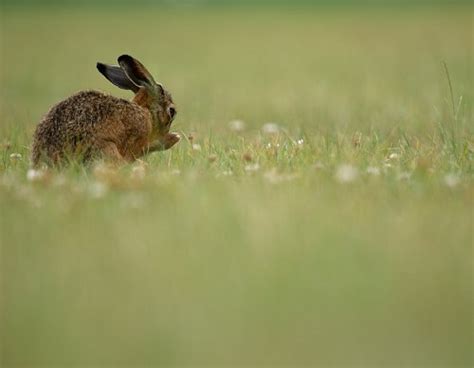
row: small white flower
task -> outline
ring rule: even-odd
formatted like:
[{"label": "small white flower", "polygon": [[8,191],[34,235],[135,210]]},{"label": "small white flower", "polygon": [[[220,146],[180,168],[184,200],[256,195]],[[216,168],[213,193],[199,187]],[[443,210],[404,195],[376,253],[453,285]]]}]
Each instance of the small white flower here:
[{"label": "small white flower", "polygon": [[138,209],[144,206],[145,204],[145,200],[143,196],[143,195],[136,193],[130,193],[122,198],[121,204],[122,206],[127,208]]},{"label": "small white flower", "polygon": [[400,154],[396,153],[391,153],[388,158],[391,160],[396,160],[400,158]]},{"label": "small white flower", "polygon": [[380,169],[377,167],[369,166],[366,171],[367,173],[367,174],[375,176],[379,176],[380,174]]},{"label": "small white flower", "polygon": [[33,182],[41,181],[41,180],[45,178],[46,174],[46,172],[42,170],[29,169],[27,172],[27,180]]},{"label": "small white flower", "polygon": [[273,168],[273,169],[269,171],[264,174],[264,178],[272,184],[277,184],[288,181],[292,181],[298,177],[298,175],[294,174],[282,174],[278,173],[277,169]]},{"label": "small white flower", "polygon": [[194,143],[193,145],[192,143],[192,149],[195,151],[201,151],[201,149],[202,149],[200,144],[198,144]]},{"label": "small white flower", "polygon": [[337,168],[336,173],[336,179],[341,183],[347,183],[352,182],[357,178],[358,174],[358,169],[355,167],[351,165],[347,164],[342,164]]},{"label": "small white flower", "polygon": [[397,180],[402,181],[409,180],[411,177],[411,173],[407,172],[402,172],[397,176]]},{"label": "small white flower", "polygon": [[244,168],[246,172],[255,172],[259,170],[260,169],[260,165],[257,163],[253,164],[250,164],[245,166],[245,168]]},{"label": "small white flower", "polygon": [[233,175],[233,172],[230,170],[226,170],[222,172],[217,174],[216,177],[217,178],[231,176]]},{"label": "small white flower", "polygon": [[244,130],[246,126],[245,122],[241,120],[237,119],[229,122],[229,129],[235,132],[240,132]]},{"label": "small white flower", "polygon": [[92,197],[98,199],[103,197],[106,195],[108,190],[108,186],[105,184],[101,182],[94,182],[89,188],[89,193],[91,196]]},{"label": "small white flower", "polygon": [[276,169],[272,169],[264,174],[264,178],[268,181],[273,184],[276,184],[282,181],[282,179],[281,175],[279,175]]},{"label": "small white flower", "polygon": [[298,139],[296,143],[298,143],[296,144],[300,146],[304,144],[304,140],[302,139],[299,139],[299,141]]},{"label": "small white flower", "polygon": [[453,188],[457,186],[460,182],[460,177],[453,173],[449,173],[451,174],[447,174],[444,178],[444,184],[450,188]]},{"label": "small white flower", "polygon": [[278,148],[280,147],[280,144],[278,143],[274,144],[270,143],[267,143],[266,147],[267,149]]},{"label": "small white flower", "polygon": [[145,178],[146,174],[146,169],[144,165],[136,165],[138,166],[134,166],[132,169],[131,177],[134,179],[142,180]]},{"label": "small white flower", "polygon": [[13,161],[20,160],[22,157],[23,156],[19,153],[11,153],[13,154],[9,154],[11,155],[9,156],[11,160],[15,160]]},{"label": "small white flower", "polygon": [[280,129],[279,125],[275,123],[271,122],[264,124],[262,128],[263,133],[271,135],[271,134],[275,134],[279,133]]}]

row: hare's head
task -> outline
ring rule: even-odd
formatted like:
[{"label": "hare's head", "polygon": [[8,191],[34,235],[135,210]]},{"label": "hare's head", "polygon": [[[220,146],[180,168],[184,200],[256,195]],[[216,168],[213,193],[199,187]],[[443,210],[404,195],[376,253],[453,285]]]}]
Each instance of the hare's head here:
[{"label": "hare's head", "polygon": [[133,91],[135,94],[134,102],[148,109],[151,113],[153,121],[153,130],[161,135],[168,133],[177,111],[171,96],[169,92],[165,90],[161,84],[157,83],[145,67],[139,61],[128,55],[123,55],[118,58],[118,66],[114,66],[97,63],[98,70],[111,82],[120,88]]}]

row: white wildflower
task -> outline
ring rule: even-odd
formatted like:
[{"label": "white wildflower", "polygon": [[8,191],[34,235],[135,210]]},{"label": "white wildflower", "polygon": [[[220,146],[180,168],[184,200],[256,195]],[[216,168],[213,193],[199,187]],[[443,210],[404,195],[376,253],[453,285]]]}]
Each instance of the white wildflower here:
[{"label": "white wildflower", "polygon": [[92,197],[97,199],[102,198],[106,195],[108,190],[108,186],[105,183],[101,182],[95,182],[90,185],[88,189],[89,193]]},{"label": "white wildflower", "polygon": [[444,184],[450,188],[453,188],[457,186],[460,182],[460,177],[453,173],[449,173],[451,174],[447,174],[444,178]]},{"label": "white wildflower", "polygon": [[244,168],[246,172],[255,172],[259,170],[260,169],[260,165],[257,163],[253,164],[250,164],[245,166],[245,168]]},{"label": "white wildflower", "polygon": [[13,153],[9,155],[10,159],[14,161],[21,160],[22,156],[20,153]]},{"label": "white wildflower", "polygon": [[146,174],[146,170],[145,165],[141,164],[141,165],[134,166],[132,169],[131,176],[133,179],[143,180],[145,178]]},{"label": "white wildflower", "polygon": [[388,158],[391,160],[398,160],[400,158],[400,154],[396,153],[391,153]]},{"label": "white wildflower", "polygon": [[226,170],[222,172],[221,172],[217,174],[216,173],[216,178],[219,178],[228,176],[232,176],[233,174],[234,173],[230,170]]},{"label": "white wildflower", "polygon": [[280,147],[280,144],[278,143],[274,144],[270,143],[267,143],[266,147],[267,149],[278,148]]},{"label": "white wildflower", "polygon": [[274,167],[273,169],[269,171],[264,174],[264,178],[272,184],[278,184],[282,182],[290,181],[295,179],[299,176],[295,174],[284,174],[278,173],[278,172]]},{"label": "white wildflower", "polygon": [[271,122],[264,124],[262,128],[263,133],[271,135],[271,134],[275,134],[279,133],[280,129],[279,125],[275,123]]},{"label": "white wildflower", "polygon": [[351,165],[347,164],[342,164],[337,168],[336,173],[336,179],[341,183],[347,183],[352,182],[357,178],[358,174],[358,169],[355,167]]},{"label": "white wildflower", "polygon": [[367,174],[375,176],[379,176],[380,174],[380,169],[377,167],[369,166],[366,171],[367,173]]},{"label": "white wildflower", "polygon": [[235,132],[240,132],[244,130],[246,126],[245,122],[241,120],[237,119],[236,119],[229,122],[229,129]]},{"label": "white wildflower", "polygon": [[33,182],[35,182],[40,181],[44,179],[46,175],[46,172],[43,170],[29,169],[27,172],[27,180]]},{"label": "white wildflower", "polygon": [[407,172],[402,172],[397,176],[397,180],[402,181],[409,180],[411,177],[411,173]]},{"label": "white wildflower", "polygon": [[143,196],[143,195],[136,193],[130,193],[122,198],[121,205],[126,208],[138,209],[144,206],[145,204],[145,200]]},{"label": "white wildflower", "polygon": [[198,144],[194,143],[193,145],[192,143],[192,149],[195,151],[201,151],[201,149],[202,149],[200,144]]}]

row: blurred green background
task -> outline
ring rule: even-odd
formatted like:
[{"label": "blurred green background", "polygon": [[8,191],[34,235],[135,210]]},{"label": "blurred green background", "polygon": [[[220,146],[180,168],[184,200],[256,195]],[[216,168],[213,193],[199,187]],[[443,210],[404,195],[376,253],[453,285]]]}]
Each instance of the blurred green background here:
[{"label": "blurred green background", "polygon": [[[268,8],[276,6],[295,7],[305,6],[314,7],[319,7],[323,6],[330,7],[339,6],[362,7],[367,6],[371,7],[400,6],[400,7],[440,5],[444,7],[462,4],[470,4],[470,0],[311,0],[242,0],[141,0],[133,1],[133,5],[149,5],[174,7],[179,6],[206,7],[210,6],[233,7],[237,7],[241,6],[248,7],[262,6]],[[3,3],[9,6],[21,6],[25,5],[30,6],[38,5],[42,6],[47,5],[59,5],[63,6],[71,5],[75,6],[82,5],[107,6],[114,6],[118,4],[130,6],[130,1],[122,0],[100,0],[96,1],[90,0],[44,0],[40,1],[32,0],[4,0]]]},{"label": "blurred green background", "polygon": [[[472,273],[474,142],[472,50],[472,3],[442,1],[232,2],[126,2],[12,1],[3,1],[1,19],[0,120],[0,226],[1,263],[0,328],[1,366],[210,366],[467,367],[473,364]],[[124,52],[137,56],[172,93],[180,111],[173,128],[187,137],[173,150],[144,158],[145,177],[137,180],[135,164],[116,171],[72,166],[40,182],[27,181],[29,147],[35,126],[51,105],[80,89],[98,89],[129,99],[130,93],[113,87],[94,69],[97,61],[112,63]],[[345,164],[358,170],[359,175],[347,184],[336,178]],[[442,62],[449,68],[457,114],[454,118],[449,88]],[[283,132],[268,136],[262,132],[263,123],[276,122]],[[247,122],[243,132],[230,131],[228,123],[235,118]],[[379,170],[378,176],[366,173],[369,167]]]}]

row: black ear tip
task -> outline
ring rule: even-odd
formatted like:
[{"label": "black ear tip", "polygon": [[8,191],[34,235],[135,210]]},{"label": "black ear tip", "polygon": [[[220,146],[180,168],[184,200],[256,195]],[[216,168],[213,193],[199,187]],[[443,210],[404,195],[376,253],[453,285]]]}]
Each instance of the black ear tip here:
[{"label": "black ear tip", "polygon": [[104,69],[106,69],[104,64],[103,63],[97,62],[96,66],[98,70],[102,73],[106,70]]},{"label": "black ear tip", "polygon": [[124,54],[118,57],[118,59],[119,65],[122,62],[128,63],[132,61],[133,61],[133,59],[130,55]]}]

